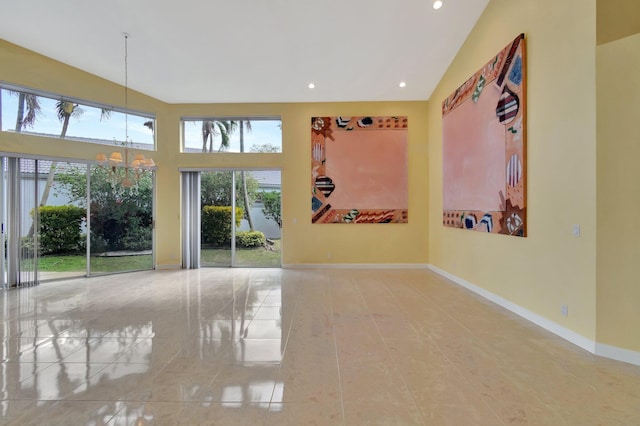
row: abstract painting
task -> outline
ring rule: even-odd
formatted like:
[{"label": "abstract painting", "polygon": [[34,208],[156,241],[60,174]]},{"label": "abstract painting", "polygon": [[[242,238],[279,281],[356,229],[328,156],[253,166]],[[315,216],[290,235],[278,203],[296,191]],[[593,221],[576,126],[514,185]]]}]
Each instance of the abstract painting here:
[{"label": "abstract painting", "polygon": [[442,102],[443,151],[443,226],[525,237],[526,233],[526,73],[524,33],[522,33]]},{"label": "abstract painting", "polygon": [[346,117],[339,117],[311,117],[312,191],[311,203],[312,223],[338,223],[351,224],[374,223],[408,223],[407,149],[408,117]]}]

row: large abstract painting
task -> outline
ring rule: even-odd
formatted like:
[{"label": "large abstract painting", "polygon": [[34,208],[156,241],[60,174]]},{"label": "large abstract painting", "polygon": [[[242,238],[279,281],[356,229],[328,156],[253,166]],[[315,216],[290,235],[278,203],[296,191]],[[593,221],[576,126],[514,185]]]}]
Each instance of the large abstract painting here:
[{"label": "large abstract painting", "polygon": [[449,227],[526,237],[526,71],[524,34],[521,34],[442,102],[443,144],[443,224]]},{"label": "large abstract painting", "polygon": [[407,140],[408,124],[407,117],[312,117],[311,122],[312,190],[311,205],[312,223],[343,223],[347,224],[370,223],[408,223],[407,150]]}]

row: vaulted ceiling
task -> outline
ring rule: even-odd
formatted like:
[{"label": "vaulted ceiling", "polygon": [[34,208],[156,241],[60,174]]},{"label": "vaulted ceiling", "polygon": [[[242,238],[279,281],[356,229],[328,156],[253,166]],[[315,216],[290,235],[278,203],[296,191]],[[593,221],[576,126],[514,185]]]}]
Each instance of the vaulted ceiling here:
[{"label": "vaulted ceiling", "polygon": [[[364,101],[427,100],[487,4],[489,0],[445,0],[439,11],[432,8],[433,0],[384,1],[380,0],[208,0],[159,1],[155,0],[66,1],[34,0],[28,1],[0,0],[2,15],[0,38],[120,84],[124,83],[124,32],[128,33],[128,83],[130,88],[169,103]],[[407,87],[398,87],[402,80]],[[315,89],[307,88],[312,81]]]}]

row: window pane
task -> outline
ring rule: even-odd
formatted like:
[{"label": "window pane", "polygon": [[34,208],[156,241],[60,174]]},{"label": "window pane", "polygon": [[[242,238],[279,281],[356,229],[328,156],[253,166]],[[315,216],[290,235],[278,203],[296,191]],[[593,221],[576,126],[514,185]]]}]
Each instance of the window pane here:
[{"label": "window pane", "polygon": [[120,168],[91,167],[90,228],[90,273],[93,274],[153,269],[152,243],[153,227],[153,172],[148,170],[135,175],[133,187],[125,184],[125,179],[132,179],[131,175],[125,176],[133,171]]},{"label": "window pane", "polygon": [[56,162],[45,160],[38,160],[38,181],[40,213],[39,222],[40,227],[39,238],[40,256],[38,264],[40,280],[67,278],[85,275],[87,271],[86,240],[86,182],[87,164]]},{"label": "window pane", "polygon": [[242,120],[219,118],[211,118],[210,120],[182,119],[183,137],[183,152],[190,153],[215,152],[245,153],[256,152],[271,152],[278,153],[282,152],[282,138],[281,119],[253,119],[249,118]]},{"label": "window pane", "polygon": [[[128,141],[132,147],[139,149],[153,150],[155,146],[153,130],[156,121],[151,118],[130,113],[126,114],[122,112],[110,109],[106,106],[102,108],[73,102],[65,102],[49,97],[2,89],[0,90],[2,113],[2,131],[11,132],[19,132],[44,136],[57,137],[84,142],[112,145],[122,145],[128,133]],[[22,126],[20,126],[18,118],[19,111],[22,111]]]}]

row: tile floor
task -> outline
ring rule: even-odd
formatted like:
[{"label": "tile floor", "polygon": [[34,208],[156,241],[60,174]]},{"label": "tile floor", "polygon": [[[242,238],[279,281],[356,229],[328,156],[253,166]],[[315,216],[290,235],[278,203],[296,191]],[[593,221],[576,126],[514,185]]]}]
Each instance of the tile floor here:
[{"label": "tile floor", "polygon": [[203,269],[188,271],[154,271],[42,284],[34,287],[0,293],[1,316],[0,423],[22,425],[134,425],[157,424],[282,425],[352,425],[375,424],[410,425],[496,425],[519,424],[548,425],[640,425],[640,367],[596,357],[509,313],[426,270],[341,270]]}]

